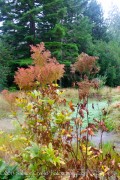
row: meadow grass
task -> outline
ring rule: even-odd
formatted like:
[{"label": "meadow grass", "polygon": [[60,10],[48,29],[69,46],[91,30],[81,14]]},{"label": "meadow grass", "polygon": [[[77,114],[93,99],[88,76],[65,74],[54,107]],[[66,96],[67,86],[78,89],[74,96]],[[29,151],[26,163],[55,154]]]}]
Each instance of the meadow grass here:
[{"label": "meadow grass", "polygon": [[107,115],[104,117],[106,125],[108,129],[108,130],[113,131],[111,130],[119,131],[120,129],[120,88],[112,88],[108,87],[104,87],[98,90],[98,94],[101,95],[102,98],[107,100],[108,106],[106,106]]},{"label": "meadow grass", "polygon": [[111,104],[108,108],[106,118],[105,116],[105,121],[107,126],[109,130],[113,130],[113,129],[117,131],[119,131],[120,129],[120,101],[115,101],[115,102]]},{"label": "meadow grass", "polygon": [[0,95],[0,119],[8,117],[8,116],[10,113],[10,104],[4,99],[2,95]]},{"label": "meadow grass", "polygon": [[60,90],[64,91],[63,92],[63,93],[62,97],[66,99],[68,101],[72,101],[73,103],[77,103],[78,101],[78,89],[72,88],[64,88]]},{"label": "meadow grass", "polygon": [[[112,88],[108,87],[105,86],[105,87],[98,89],[98,90],[91,88],[89,96],[90,99],[96,99],[97,96],[95,95],[100,95],[98,96],[102,99],[108,99],[110,97],[114,97],[115,99],[117,95],[117,99],[120,95],[120,91],[119,93],[116,88]],[[64,97],[68,100],[72,100],[74,102],[78,102],[79,97],[79,93],[77,87],[76,89],[74,88],[64,88],[60,90],[63,90],[64,94],[63,92],[63,97]]]},{"label": "meadow grass", "polygon": [[119,157],[117,153],[114,149],[113,151],[113,144],[110,142],[106,142],[108,143],[103,144],[103,156],[104,156],[109,153],[112,155],[113,159],[117,160],[115,161],[119,163],[120,161],[120,155]]},{"label": "meadow grass", "polygon": [[[4,159],[7,163],[11,162],[11,156],[14,155],[14,152],[20,150],[24,145],[24,143],[20,140],[16,138],[16,140],[14,141],[12,141],[12,137],[14,136],[18,137],[16,136],[20,133],[20,129],[18,121],[13,117],[12,118],[11,104],[8,103],[5,99],[1,93],[0,96],[0,124],[4,126],[1,127],[0,125],[0,158]],[[22,113],[23,112],[18,111],[18,119],[21,123],[22,122],[24,121],[24,117]]]},{"label": "meadow grass", "polygon": [[25,145],[25,142],[28,140],[23,136],[19,136],[19,135],[21,132],[21,128],[19,124],[19,122],[18,124],[15,120],[15,129],[11,131],[2,131],[1,129],[0,134],[0,159],[4,159],[5,161],[5,162],[9,163],[13,163],[14,162],[12,158],[15,154],[15,153],[20,152]]},{"label": "meadow grass", "polygon": [[[108,143],[103,144],[103,150],[102,148],[103,156],[104,157],[108,154],[109,155],[110,154],[112,158],[112,160],[110,157],[111,162],[113,159],[118,165],[120,162],[120,152],[118,152],[112,148],[114,147],[112,143],[108,142]],[[120,172],[118,169],[117,171],[119,178],[120,176]]]}]

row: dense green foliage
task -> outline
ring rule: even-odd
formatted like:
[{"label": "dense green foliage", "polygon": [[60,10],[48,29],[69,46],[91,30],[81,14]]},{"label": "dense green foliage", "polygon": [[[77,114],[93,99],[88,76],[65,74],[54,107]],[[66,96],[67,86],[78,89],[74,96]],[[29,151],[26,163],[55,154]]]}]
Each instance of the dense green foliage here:
[{"label": "dense green foliage", "polygon": [[4,88],[6,86],[7,86],[8,81],[6,80],[9,78],[10,68],[12,61],[12,55],[10,47],[9,48],[8,44],[6,44],[0,40],[0,90]]},{"label": "dense green foliage", "polygon": [[120,47],[119,43],[114,41],[110,41],[107,43],[104,41],[97,41],[90,49],[92,54],[97,56],[99,57],[100,73],[102,76],[106,76],[107,77],[106,81],[107,85],[112,86],[118,86],[120,83]]},{"label": "dense green foliage", "polygon": [[25,178],[25,176],[17,170],[17,166],[11,166],[5,163],[4,161],[0,160],[0,179],[3,180],[7,179],[12,180],[24,180]]},{"label": "dense green foliage", "polygon": [[[119,31],[119,11],[114,7],[108,20],[104,21],[103,12],[100,4],[98,4],[97,0],[50,0],[40,0],[42,1],[34,0],[19,0],[17,1],[13,0],[9,1],[5,0],[0,0],[0,20],[2,23],[0,28],[1,38],[5,41],[11,45],[15,60],[11,65],[11,79],[12,80],[8,79],[8,85],[11,86],[13,80],[13,76],[14,72],[17,68],[21,66],[25,67],[30,64],[27,60],[30,56],[29,49],[29,45],[38,43],[45,42],[46,48],[50,50],[53,56],[55,56],[60,63],[64,63],[66,66],[66,72],[64,77],[62,80],[62,86],[71,86],[73,80],[68,73],[70,69],[70,65],[75,62],[77,56],[82,52],[87,53],[91,55],[95,55],[99,56],[100,75],[104,76],[105,74],[107,77],[107,85],[112,86],[116,86],[120,84],[120,76],[118,72],[120,67],[119,42],[120,44]],[[118,44],[113,42],[117,40]]]}]

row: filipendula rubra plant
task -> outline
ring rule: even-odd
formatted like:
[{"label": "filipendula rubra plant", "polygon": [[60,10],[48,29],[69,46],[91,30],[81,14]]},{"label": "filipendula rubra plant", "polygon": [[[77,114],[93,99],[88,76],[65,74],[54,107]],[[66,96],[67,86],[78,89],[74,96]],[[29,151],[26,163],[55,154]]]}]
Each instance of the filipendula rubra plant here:
[{"label": "filipendula rubra plant", "polygon": [[[14,152],[14,160],[19,164],[20,168],[26,175],[26,179],[31,180],[29,179],[54,180],[65,179],[67,173],[69,180],[79,179],[84,180],[95,180],[100,179],[101,174],[107,179],[113,175],[114,171],[118,172],[117,171],[120,166],[109,154],[103,157],[101,147],[98,149],[89,145],[89,137],[93,136],[98,126],[102,129],[103,133],[106,129],[103,121],[95,119],[96,124],[89,122],[89,118],[88,99],[90,92],[90,88],[93,87],[99,88],[95,81],[89,80],[88,75],[90,76],[94,74],[98,71],[98,69],[95,64],[96,58],[83,54],[79,58],[79,63],[77,61],[74,66],[75,71],[80,69],[80,74],[81,82],[77,83],[79,92],[79,101],[76,107],[72,102],[69,102],[70,111],[67,106],[66,108],[62,106],[66,104],[66,100],[61,98],[62,91],[58,89],[57,85],[50,83],[55,81],[61,77],[64,71],[62,66],[57,63],[55,59],[51,58],[49,51],[45,51],[44,44],[39,45],[30,47],[33,53],[32,56],[35,65],[31,67],[35,70],[33,76],[35,75],[34,81],[33,78],[26,82],[21,73],[19,78],[19,70],[15,77],[15,82],[19,85],[20,89],[24,89],[26,90],[31,89],[37,87],[37,90],[27,91],[25,93],[25,97],[17,98],[16,101],[17,106],[21,108],[25,116],[24,123],[20,123],[21,133],[12,139],[13,139],[24,137],[24,146],[19,150]],[[45,68],[53,63],[56,71],[54,71],[48,68],[49,73],[47,72],[45,73]],[[85,114],[86,111],[87,117],[87,125],[85,128],[83,123]],[[76,112],[75,118],[71,118],[72,114],[75,110]],[[80,64],[85,64],[85,68],[81,68]],[[39,86],[38,88],[35,81],[39,81]],[[44,72],[44,77],[40,73],[41,71]],[[61,67],[62,71],[57,69]],[[50,76],[50,80],[46,79]],[[55,79],[53,74],[56,74]],[[75,69],[78,65],[80,67]],[[28,84],[31,82],[33,84]],[[102,139],[101,142],[102,145]]]},{"label": "filipendula rubra plant", "polygon": [[47,88],[41,89],[37,91],[35,90],[26,94],[26,97],[23,103],[22,99],[18,99],[17,102],[18,106],[22,108],[26,116],[24,123],[25,124],[21,124],[21,128],[22,128],[21,134],[25,134],[24,135],[27,140],[26,143],[26,147],[25,149],[24,147],[22,152],[17,152],[15,159],[20,165],[21,169],[26,173],[28,174],[28,179],[31,178],[47,179],[51,178],[55,179],[57,171],[60,175],[60,168],[65,164],[64,160],[64,156],[62,152],[62,145],[61,128],[62,124],[69,123],[70,119],[70,113],[67,111],[62,112],[58,110],[61,102],[58,93],[56,86],[51,85]]},{"label": "filipendula rubra plant", "polygon": [[51,57],[51,55],[50,51],[46,50],[43,42],[40,44],[35,45],[37,46],[30,45],[32,54],[31,56],[33,60],[33,66],[31,66],[25,69],[26,68],[19,68],[18,70],[15,74],[15,82],[19,87],[21,89],[27,90],[35,88],[38,84],[39,82],[40,86],[43,86],[49,84],[53,82],[57,82],[63,75],[64,71],[64,66],[63,64],[59,64],[57,60],[53,57]]},{"label": "filipendula rubra plant", "polygon": [[[78,168],[77,165],[75,169],[76,175],[76,179],[100,179],[102,175],[103,176],[107,179],[109,179],[112,175],[114,179],[118,179],[116,174],[119,170],[119,164],[110,156],[108,154],[103,157],[102,152],[102,136],[105,131],[107,131],[107,129],[103,120],[102,119],[98,120],[95,119],[95,123],[90,123],[89,120],[89,116],[88,101],[91,87],[92,88],[97,88],[98,90],[99,86],[98,81],[92,80],[92,78],[99,70],[99,69],[96,65],[96,60],[99,58],[90,56],[86,55],[88,54],[83,53],[78,57],[78,58],[76,62],[72,66],[72,73],[79,72],[80,78],[81,81],[76,83],[78,86],[79,98],[80,102],[77,105],[77,107],[76,118],[74,118],[76,131],[75,132],[76,146],[76,150],[74,154],[76,158],[76,166],[78,163]],[[102,130],[101,131],[100,149],[95,148],[90,146],[89,139],[89,137],[94,135],[94,133],[97,129],[97,127]],[[87,125],[84,129],[83,127],[83,123],[85,114],[85,111],[87,116],[86,121],[87,121]],[[74,111],[74,105],[70,103],[71,110]],[[79,152],[81,156],[80,160],[79,158]],[[93,108],[94,110],[94,105]]]},{"label": "filipendula rubra plant", "polygon": [[60,172],[60,169],[63,164],[65,164],[64,159],[62,152],[62,144],[61,129],[61,125],[67,123],[69,124],[70,118],[70,114],[67,110],[59,112],[59,105],[65,101],[60,99],[58,93],[56,85],[52,85],[52,83],[57,81],[63,76],[64,70],[64,65],[60,65],[55,58],[52,58],[50,52],[47,50],[45,50],[44,43],[42,43],[36,46],[31,46],[32,57],[34,66],[31,66],[26,69],[21,68],[16,72],[15,77],[15,83],[19,86],[21,90],[27,90],[35,88],[39,85],[38,90],[32,91],[26,91],[26,96],[22,98],[17,98],[16,104],[22,109],[25,115],[25,119],[24,124],[20,124],[21,128],[21,132],[20,136],[24,135],[27,140],[25,142],[26,148],[24,147],[22,152],[15,152],[16,155],[15,160],[19,163],[21,168],[24,172],[28,174],[28,179],[31,178],[47,179],[51,177],[56,177],[56,172]]}]

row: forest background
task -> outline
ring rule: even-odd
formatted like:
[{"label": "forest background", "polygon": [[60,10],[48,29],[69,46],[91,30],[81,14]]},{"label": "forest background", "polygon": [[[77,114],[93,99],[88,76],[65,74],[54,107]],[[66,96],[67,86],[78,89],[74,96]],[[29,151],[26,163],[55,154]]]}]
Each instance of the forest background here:
[{"label": "forest background", "polygon": [[99,56],[98,64],[100,68],[99,74],[96,75],[96,77],[104,81],[106,85],[113,87],[120,85],[120,13],[116,6],[112,7],[111,11],[108,18],[104,20],[103,11],[101,5],[95,0],[40,0],[0,0],[0,21],[1,23],[0,30],[0,88],[1,90],[7,87],[12,89],[16,88],[14,82],[14,73],[20,66],[25,68],[30,65],[31,65],[32,61],[30,57],[30,45],[33,44],[33,45],[38,44],[41,42],[45,42],[45,47],[51,51],[53,56],[57,59],[60,63],[65,64],[65,74],[61,82],[61,87],[70,87],[75,80],[73,76],[71,76],[70,70],[71,64],[73,64],[80,53],[84,52],[92,56]]}]

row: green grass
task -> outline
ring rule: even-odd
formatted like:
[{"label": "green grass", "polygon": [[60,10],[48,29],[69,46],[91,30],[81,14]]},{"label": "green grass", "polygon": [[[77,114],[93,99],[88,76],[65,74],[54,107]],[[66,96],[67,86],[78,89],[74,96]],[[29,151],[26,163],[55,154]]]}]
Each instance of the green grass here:
[{"label": "green grass", "polygon": [[105,116],[105,121],[107,126],[109,130],[114,130],[119,131],[120,129],[120,101],[115,101],[115,102],[111,104],[108,108],[108,113],[106,117]]},{"label": "green grass", "polygon": [[110,153],[112,156],[114,160],[115,158],[116,162],[118,162],[119,164],[120,160],[120,155],[119,157],[115,150],[113,150],[113,144],[109,142],[104,144],[103,145],[103,151],[102,149],[103,153],[103,156],[105,156],[105,154]]},{"label": "green grass", "polygon": [[[113,160],[115,160],[115,161],[117,164],[120,163],[120,152],[119,154],[114,150],[113,149],[113,144],[109,143],[105,143],[107,144],[103,144],[103,151],[102,149],[103,153],[103,157],[105,157],[106,154],[110,154],[112,158],[113,159],[109,159],[112,161]],[[115,171],[119,174],[117,175],[120,176],[120,171],[119,170]]]}]

